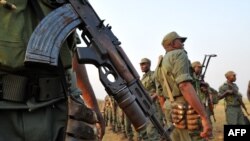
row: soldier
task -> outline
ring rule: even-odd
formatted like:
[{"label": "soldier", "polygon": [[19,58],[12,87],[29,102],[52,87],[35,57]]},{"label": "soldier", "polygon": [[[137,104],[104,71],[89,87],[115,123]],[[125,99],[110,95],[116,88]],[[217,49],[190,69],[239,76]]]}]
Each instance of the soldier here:
[{"label": "soldier", "polygon": [[203,99],[202,102],[205,107],[206,110],[209,117],[209,120],[212,124],[211,116],[213,116],[215,122],[216,120],[214,116],[214,105],[218,103],[216,100],[217,100],[217,98],[213,98],[214,96],[212,95],[218,95],[213,93],[217,93],[217,91],[214,92],[210,89],[209,84],[203,81],[204,82],[201,82],[200,86],[202,98]]},{"label": "soldier", "polygon": [[116,133],[118,132],[118,128],[120,128],[119,125],[120,127],[119,123],[120,124],[118,119],[119,117],[118,110],[119,106],[118,105],[114,99],[113,97],[109,97],[111,98],[112,108],[112,131]]},{"label": "soldier", "polygon": [[[203,67],[199,61],[195,61],[191,63],[193,73],[192,76],[194,80],[194,87],[199,98],[201,102],[204,106],[206,111],[209,118],[210,123],[212,124],[210,117],[211,115],[209,107],[209,104],[212,104],[211,101],[212,100],[210,96],[209,97],[208,88],[208,84],[203,81],[205,80],[200,80],[200,78],[202,71],[202,67]],[[199,135],[202,129],[201,128],[196,130],[190,131],[190,135],[193,141],[204,141],[206,140]],[[212,134],[211,135],[212,137]]]},{"label": "soldier", "polygon": [[[115,115],[117,116],[115,116],[116,120],[114,121],[116,121],[115,126],[115,133],[118,133],[123,132],[122,130],[123,126],[122,123],[123,125],[122,121],[123,123],[122,115],[123,111],[122,110],[118,105],[117,103],[116,106],[115,113],[116,111]],[[124,131],[125,132],[125,129]]]},{"label": "soldier", "polygon": [[[163,121],[161,106],[160,105],[156,91],[156,85],[154,75],[154,71],[151,71],[150,69],[151,65],[151,61],[147,58],[143,58],[140,63],[141,71],[144,73],[141,79],[141,81],[144,87],[149,94],[153,101],[153,107],[154,107],[156,112],[155,114],[159,121]],[[141,134],[141,138],[145,141],[146,140],[154,141],[156,140],[160,140],[160,136],[157,130],[153,125],[154,124],[150,123],[147,125],[147,129],[146,132],[142,133],[139,134]]]},{"label": "soldier", "polygon": [[[192,63],[192,67],[193,75],[192,75],[195,81],[194,87],[195,86],[197,88],[199,88],[200,82],[203,81],[201,77],[202,77],[201,75],[202,71],[202,67],[203,67],[199,61],[195,61]],[[209,87],[209,91],[211,91],[212,97],[214,104],[217,104],[218,102],[218,93],[215,89],[210,86]],[[199,92],[200,91],[199,89],[195,89]]]},{"label": "soldier", "polygon": [[[198,129],[198,120],[201,119],[203,130],[200,134],[201,137],[207,138],[211,133],[212,128],[207,115],[204,107],[200,102],[198,97],[192,84],[192,79],[190,71],[190,63],[186,52],[183,48],[186,37],[181,37],[175,32],[170,32],[163,38],[162,45],[166,51],[166,53],[162,59],[160,59],[159,63],[155,71],[157,81],[161,84],[164,93],[166,98],[165,105],[168,105],[172,107],[165,107],[170,110],[166,111],[168,116],[167,118],[167,122],[171,122],[175,127],[171,135],[172,141],[191,141],[191,138],[189,134],[190,130]],[[169,112],[170,112],[171,111],[171,116]]]},{"label": "soldier", "polygon": [[[70,36],[64,44],[61,50],[62,69],[65,73],[60,72],[56,67],[35,66],[24,66],[24,58],[26,51],[27,44],[33,31],[40,21],[42,17],[50,12],[58,6],[46,0],[26,0],[14,1],[12,0],[13,4],[9,3],[4,0],[0,0],[0,4],[4,4],[4,6],[0,6],[0,65],[0,138],[1,141],[43,141],[47,140],[54,141],[62,141],[64,137],[68,117],[67,112],[68,107],[67,102],[69,98],[65,95],[68,87],[72,98],[82,105],[82,115],[90,115],[87,117],[85,116],[82,122],[83,128],[86,132],[81,132],[81,135],[86,135],[80,140],[98,140],[96,130],[97,126],[100,132],[99,139],[101,139],[104,134],[105,125],[94,94],[90,84],[88,78],[84,65],[79,65],[75,58],[71,54],[71,50],[76,46],[74,42],[74,37]],[[90,109],[85,105],[80,96],[81,94],[85,100]],[[71,84],[66,87],[62,84]],[[76,120],[71,119],[72,122]],[[37,10],[40,12],[35,12]]]},{"label": "soldier", "polygon": [[[209,118],[209,121],[212,125],[212,121],[211,118],[212,116],[215,123],[216,121],[214,113],[214,105],[218,103],[218,92],[215,90],[209,87],[209,84],[203,81],[201,81],[200,85],[201,95],[200,93],[201,99],[201,101],[203,105],[204,105]],[[211,139],[213,138],[213,134],[210,134],[212,135],[208,138]]]},{"label": "soldier", "polygon": [[250,102],[250,80],[248,83],[247,94],[248,99]]},{"label": "soldier", "polygon": [[133,136],[134,138],[133,128],[132,124],[128,117],[124,114],[125,116],[125,128],[126,136],[128,139],[128,141],[134,141]]},{"label": "soldier", "polygon": [[123,109],[119,108],[119,112],[120,110],[119,114],[119,118],[121,123],[121,127],[122,139],[126,139],[127,137],[125,127],[125,113],[121,110]]},{"label": "soldier", "polygon": [[[244,114],[241,108],[241,106],[245,107],[244,103],[242,101],[242,96],[239,92],[239,89],[235,82],[236,80],[236,73],[233,71],[229,71],[225,73],[226,80],[227,79],[225,83],[222,84],[219,88],[219,99],[223,99],[224,98],[226,105],[225,110],[226,114],[226,118],[227,124],[232,125],[245,125]],[[247,110],[245,109],[247,113],[248,114]]]},{"label": "soldier", "polygon": [[106,95],[105,97],[102,111],[106,126],[109,126],[111,130],[112,128],[112,103],[109,95]]}]

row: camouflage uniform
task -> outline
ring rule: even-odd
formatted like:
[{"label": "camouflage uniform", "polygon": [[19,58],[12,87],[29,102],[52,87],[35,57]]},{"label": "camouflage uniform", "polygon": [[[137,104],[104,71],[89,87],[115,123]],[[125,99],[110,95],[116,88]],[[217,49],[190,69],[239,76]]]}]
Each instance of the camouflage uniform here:
[{"label": "camouflage uniform", "polygon": [[[144,74],[141,80],[142,83],[144,87],[149,93],[150,94],[152,94],[156,92],[156,86],[154,76],[154,71],[148,71],[148,72]],[[160,140],[160,136],[157,130],[152,123],[149,123],[147,127],[147,132],[148,140],[152,141],[159,140]],[[158,119],[158,120],[162,122],[163,120],[162,113],[161,115],[162,111],[160,107],[160,104],[158,100],[159,99],[156,99],[153,104],[156,112],[155,111],[155,115]]]},{"label": "camouflage uniform", "polygon": [[[218,97],[217,99],[218,94],[217,91],[212,88],[209,87],[208,83],[207,83],[202,80],[200,80],[200,76],[202,72],[202,67],[203,67],[199,61],[196,61],[192,63],[192,67],[193,75],[192,75],[194,80],[194,84],[193,84],[196,90],[196,92],[201,102],[204,106],[207,114],[209,118],[209,122],[212,124],[211,118],[213,110],[213,105],[218,103]],[[198,130],[190,132],[190,134],[192,138],[192,140],[197,141],[202,141],[206,140],[200,137],[200,132],[203,130],[201,129],[199,130]],[[203,92],[201,88],[201,87],[203,87]],[[207,91],[204,91],[205,90]]]},{"label": "camouflage uniform", "polygon": [[122,118],[121,120],[122,111],[120,107],[119,107],[117,103],[114,99],[115,98],[111,97],[112,109],[112,131],[116,133],[120,132],[122,128]]},{"label": "camouflage uniform", "polygon": [[[201,83],[198,77],[195,73],[193,73],[194,85],[194,87],[199,98],[201,102],[205,107],[207,113],[209,112],[208,105],[207,106],[209,98],[205,93],[201,92],[200,83],[201,85]],[[202,131],[201,127],[200,129],[194,131],[190,131],[190,135],[192,139],[192,141],[205,141],[205,139],[201,137],[200,136],[200,132]],[[209,120],[210,122],[211,124],[211,120]]]},{"label": "camouflage uniform", "polygon": [[129,141],[132,141],[134,136],[132,124],[128,117],[125,115],[125,129],[126,135]]},{"label": "camouflage uniform", "polygon": [[121,108],[119,108],[121,112],[120,113],[120,114],[119,118],[120,116],[121,126],[122,138],[127,138],[126,131],[126,127],[125,122],[126,118],[125,120],[126,116],[125,118],[125,113],[123,112]]},{"label": "camouflage uniform", "polygon": [[112,105],[111,100],[108,94],[105,98],[103,109],[103,115],[105,120],[106,126],[110,126],[112,128],[111,124],[112,126]]},{"label": "camouflage uniform", "polygon": [[250,102],[250,80],[248,83],[247,93],[247,97]]},{"label": "camouflage uniform", "polygon": [[239,99],[243,98],[242,97],[238,91],[238,86],[234,83],[230,84],[227,82],[224,83],[224,84],[219,87],[219,93],[222,94],[227,90],[233,90],[233,94],[229,94],[224,98],[226,107],[225,106],[226,118],[227,124],[232,125],[244,125],[245,123],[244,118],[244,114],[241,108],[241,106],[238,100]]}]

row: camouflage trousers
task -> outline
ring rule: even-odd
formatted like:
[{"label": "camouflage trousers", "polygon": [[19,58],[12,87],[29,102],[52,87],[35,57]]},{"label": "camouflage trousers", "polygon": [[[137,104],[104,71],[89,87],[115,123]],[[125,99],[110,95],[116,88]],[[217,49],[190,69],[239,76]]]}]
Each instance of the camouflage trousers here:
[{"label": "camouflage trousers", "polygon": [[244,114],[240,106],[241,105],[235,106],[228,106],[230,105],[226,106],[225,113],[226,111],[226,118],[227,124],[232,125],[244,125],[246,124],[244,118]]}]

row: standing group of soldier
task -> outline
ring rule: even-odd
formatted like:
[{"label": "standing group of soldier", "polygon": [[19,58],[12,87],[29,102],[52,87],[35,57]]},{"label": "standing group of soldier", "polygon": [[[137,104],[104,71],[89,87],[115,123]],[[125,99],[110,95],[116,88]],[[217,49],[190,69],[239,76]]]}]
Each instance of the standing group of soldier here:
[{"label": "standing group of soldier", "polygon": [[[232,71],[225,72],[226,82],[221,86],[220,86],[218,91],[213,88],[206,82],[204,80],[201,73],[204,66],[198,60],[191,63],[183,46],[186,39],[186,37],[181,37],[175,32],[171,32],[164,37],[162,44],[166,52],[165,56],[160,56],[155,71],[151,71],[150,67],[151,65],[151,60],[147,58],[142,58],[140,64],[141,70],[144,74],[141,78],[141,82],[150,96],[153,102],[153,106],[155,109],[155,115],[162,124],[168,127],[172,126],[176,127],[171,134],[171,139],[174,141],[204,141],[209,139],[213,139],[212,127],[212,123],[216,121],[214,113],[214,105],[218,103],[220,99],[225,99],[225,104],[226,120],[227,124],[235,125],[240,124],[240,125],[249,124],[247,118],[241,108],[242,106],[248,115],[247,109],[242,101],[242,97],[237,86],[234,82],[236,81],[236,73]],[[124,137],[130,141],[133,140],[134,132],[137,140],[150,141],[161,140],[161,137],[152,123],[149,122],[146,129],[136,133],[132,128],[131,124],[124,114],[121,114],[123,119],[119,121],[126,121],[124,122],[116,122],[119,120],[114,120],[115,116],[112,109],[118,109],[114,107],[115,102],[112,103],[112,97],[105,98],[104,118],[105,117],[107,125],[111,125],[111,129],[115,130],[115,126],[121,125]]]},{"label": "standing group of soldier", "polygon": [[[139,140],[163,140],[151,122],[148,122],[147,127],[138,132],[134,132],[131,123],[112,97],[106,97],[102,116],[99,110],[96,99],[90,84],[86,70],[84,65],[79,64],[77,58],[75,36],[75,29],[64,41],[59,54],[59,67],[45,66],[41,65],[40,62],[33,66],[24,63],[27,51],[28,44],[37,38],[30,38],[41,34],[33,30],[46,25],[41,21],[45,18],[49,21],[47,16],[50,12],[59,19],[66,19],[65,23],[62,22],[67,30],[61,31],[60,38],[69,30],[67,26],[73,24],[69,22],[72,18],[68,18],[67,13],[61,14],[57,14],[67,8],[77,5],[77,10],[71,13],[79,13],[80,9],[92,13],[85,17],[79,16],[82,20],[87,19],[94,20],[97,16],[91,8],[91,6],[86,0],[81,2],[71,0],[67,1],[51,0],[0,0],[0,72],[0,141],[40,141],[49,140],[53,141],[72,140],[101,140],[105,132],[103,116],[105,119],[105,123],[113,132],[122,132],[127,140],[133,140],[134,136]],[[171,32],[163,38],[162,45],[166,51],[164,57],[159,57],[159,62],[155,71],[150,70],[151,61],[147,58],[143,58],[140,63],[141,69],[144,74],[141,79],[141,82],[152,99],[152,107],[156,110],[155,114],[162,125],[171,126],[175,127],[171,133],[171,140],[176,141],[207,140],[212,134],[212,124],[208,117],[214,113],[211,109],[219,100],[224,98],[226,102],[226,120],[228,124],[246,124],[244,115],[241,106],[246,110],[237,86],[234,82],[236,81],[236,75],[232,70],[225,74],[227,81],[219,88],[219,92],[213,89],[206,83],[199,79],[199,72],[195,70],[203,67],[198,63],[194,63],[192,69],[186,52],[183,44],[187,38],[179,36],[176,32]],[[103,20],[100,25],[79,24],[87,27],[84,28],[85,36],[89,34],[88,30],[95,31],[91,27],[98,27],[98,34],[100,33],[105,40],[100,41],[102,38],[91,37],[91,43],[105,44],[110,34],[114,38],[110,31],[110,27],[102,27]],[[34,45],[34,50],[41,50],[49,48],[48,43],[52,40],[57,43],[52,37],[50,40],[41,40],[47,42],[38,47]],[[53,32],[46,30],[46,28],[42,28],[43,35],[54,36]],[[61,30],[55,21],[52,18],[53,23],[51,27],[55,27],[56,31]],[[115,38],[112,42],[114,45],[119,45]],[[81,21],[75,19],[73,23]],[[108,53],[104,56],[114,55]],[[44,54],[39,59],[43,60]],[[102,53],[106,50],[98,50]],[[55,54],[52,50],[50,54]],[[103,32],[102,28],[107,29]]]}]

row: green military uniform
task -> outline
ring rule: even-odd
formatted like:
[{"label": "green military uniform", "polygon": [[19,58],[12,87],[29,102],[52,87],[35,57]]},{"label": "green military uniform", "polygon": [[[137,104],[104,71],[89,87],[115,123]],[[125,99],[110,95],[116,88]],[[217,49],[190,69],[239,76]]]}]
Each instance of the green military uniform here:
[{"label": "green military uniform", "polygon": [[134,136],[132,124],[128,117],[125,115],[125,127],[126,137],[127,137],[129,141],[133,141],[133,138]]},{"label": "green military uniform", "polygon": [[126,134],[125,125],[125,114],[119,106],[118,108],[119,114],[119,118],[118,118],[120,122],[122,137],[123,138],[127,138]]},{"label": "green military uniform", "polygon": [[[184,49],[177,49],[179,50],[175,50],[166,53],[160,65],[155,69],[156,80],[161,84],[164,95],[166,98],[165,104],[166,114],[166,118],[168,125],[171,125],[172,121],[171,122],[170,111],[171,110],[169,98],[167,91],[167,89],[164,84],[164,80],[163,77],[167,79],[169,85],[176,102],[181,102],[186,103],[186,102],[181,93],[178,87],[178,84],[185,81],[192,81],[192,77],[190,75],[190,64],[186,53]],[[173,141],[191,141],[190,134],[189,136],[189,132],[187,129],[183,129],[175,128],[171,134],[171,137]],[[161,71],[163,71],[164,75],[165,76],[163,76]]]},{"label": "green military uniform", "polygon": [[226,114],[226,118],[227,124],[232,125],[244,125],[245,123],[244,118],[244,114],[241,108],[241,107],[240,103],[238,99],[241,99],[242,97],[238,91],[238,86],[234,83],[228,84],[230,83],[225,82],[224,84],[219,87],[219,93],[222,94],[227,90],[233,90],[233,94],[229,94],[224,97],[226,107],[225,110]]},{"label": "green military uniform", "polygon": [[[56,70],[49,67],[37,68],[29,68],[24,65],[24,58],[26,51],[27,44],[32,33],[39,21],[31,7],[29,0],[7,0],[17,6],[16,10],[10,10],[0,6],[0,18],[1,16],[0,25],[0,110],[0,141],[43,141],[47,140],[54,141],[61,141],[64,135],[67,116],[67,107],[65,95],[61,81],[65,74],[59,74]],[[72,94],[79,96],[82,93],[72,85],[76,82],[72,78],[73,74],[71,70],[71,54],[69,49],[73,46],[65,42],[61,50],[60,55],[61,56],[63,65],[67,71],[68,79],[71,80],[72,86],[71,90]],[[44,14],[46,15],[54,9],[45,1],[37,0]]]},{"label": "green military uniform", "polygon": [[125,129],[123,124],[122,113],[123,112],[121,108],[120,108],[118,104],[117,103],[116,112],[117,117],[116,115],[117,121],[116,119],[117,123],[116,121],[116,125],[115,128],[116,126],[115,130],[117,133],[121,132],[125,132]]},{"label": "green military uniform", "polygon": [[[146,91],[150,93],[148,94],[154,94],[156,91],[156,85],[154,75],[154,71],[147,71],[149,72],[145,73],[141,79],[141,81]],[[147,133],[148,140],[152,141],[159,140],[160,140],[160,135],[157,130],[152,123],[149,123],[147,126]],[[155,115],[161,123],[163,121],[162,112],[159,101],[157,99],[153,104],[153,109],[154,107],[156,112]],[[146,135],[142,136],[143,140],[147,140],[145,138]]]},{"label": "green military uniform", "polygon": [[106,125],[106,126],[110,126],[111,128],[112,122],[112,105],[111,100],[108,94],[106,97],[105,95],[105,99],[103,112]]},{"label": "green military uniform", "polygon": [[[198,77],[194,72],[193,74],[193,84],[197,94],[201,102],[204,106],[207,114],[208,114],[208,117],[212,116],[211,115],[210,108],[209,110],[209,105],[208,105],[210,101],[210,99],[209,94],[207,94],[201,91],[201,86],[200,88],[201,82]],[[200,132],[202,132],[202,128],[199,129],[194,131],[190,131],[190,135],[192,139],[192,141],[205,141],[205,139],[201,137],[200,136]],[[209,119],[210,123],[212,123],[210,117]]]},{"label": "green military uniform", "polygon": [[121,124],[119,118],[119,112],[118,114],[119,110],[119,107],[117,103],[114,99],[113,97],[109,97],[111,98],[112,106],[112,131],[115,132],[119,132],[117,131],[121,129]]},{"label": "green military uniform", "polygon": [[[212,114],[215,114],[211,112],[214,112],[212,111],[211,110],[209,107],[210,102],[212,105],[211,109],[212,108],[213,108],[215,104],[218,104],[218,93],[214,88],[210,87],[208,87],[208,94],[205,94],[203,91],[202,93],[204,101],[202,102],[205,104],[205,108],[209,118],[209,119],[212,124],[211,116],[213,116]],[[216,117],[212,117],[214,118]]]}]

